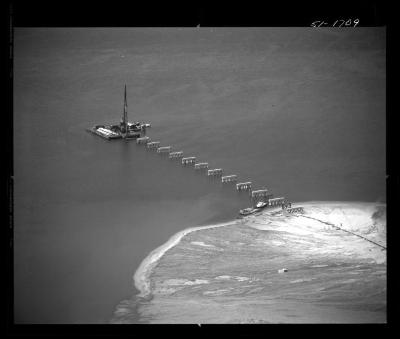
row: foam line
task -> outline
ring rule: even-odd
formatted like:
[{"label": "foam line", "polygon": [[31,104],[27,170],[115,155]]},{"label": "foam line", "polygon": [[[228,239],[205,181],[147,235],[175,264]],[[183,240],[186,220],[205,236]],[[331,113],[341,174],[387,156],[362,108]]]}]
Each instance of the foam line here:
[{"label": "foam line", "polygon": [[201,230],[232,225],[236,223],[236,221],[232,221],[226,223],[188,228],[177,233],[170,238],[167,242],[155,249],[143,260],[133,276],[135,287],[140,291],[139,296],[142,297],[148,296],[151,292],[149,279],[148,279],[152,269],[164,254],[170,249],[178,244],[183,237],[190,233]]}]

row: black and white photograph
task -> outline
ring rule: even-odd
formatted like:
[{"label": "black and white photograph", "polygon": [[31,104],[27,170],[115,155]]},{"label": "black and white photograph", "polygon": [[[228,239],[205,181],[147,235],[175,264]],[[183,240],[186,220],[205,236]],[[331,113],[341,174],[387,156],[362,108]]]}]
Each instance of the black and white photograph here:
[{"label": "black and white photograph", "polygon": [[383,324],[387,323],[386,159],[386,27],[363,27],[357,16],[325,22],[320,17],[306,27],[143,27],[13,27],[13,315],[15,324],[263,324]]}]

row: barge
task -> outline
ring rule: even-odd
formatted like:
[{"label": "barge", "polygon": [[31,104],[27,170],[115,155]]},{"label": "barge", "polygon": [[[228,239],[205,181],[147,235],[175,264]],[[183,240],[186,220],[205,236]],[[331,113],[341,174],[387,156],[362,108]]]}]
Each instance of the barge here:
[{"label": "barge", "polygon": [[[268,209],[276,207],[281,206],[282,210],[285,210],[291,207],[291,203],[286,201],[284,197],[279,197],[281,198],[271,198],[266,200],[261,200],[255,203],[255,206],[242,209],[239,212],[240,215],[244,216],[256,213],[266,208]],[[257,190],[259,191],[252,191],[255,192],[261,192],[261,190]],[[269,193],[268,196],[272,196]],[[298,210],[294,211],[298,213]],[[278,211],[281,212],[281,210]]]},{"label": "barge", "polygon": [[87,131],[99,136],[108,140],[119,139],[135,139],[143,137],[146,133],[146,129],[151,127],[150,123],[135,122],[133,123],[128,121],[126,85],[125,84],[124,97],[124,106],[123,115],[121,120],[119,124],[107,125],[96,125],[92,127],[87,129]]},{"label": "barge", "polygon": [[253,214],[260,211],[265,208],[269,206],[268,202],[260,201],[259,201],[254,208],[252,207],[247,208],[239,210],[239,214],[244,216],[247,215]]}]

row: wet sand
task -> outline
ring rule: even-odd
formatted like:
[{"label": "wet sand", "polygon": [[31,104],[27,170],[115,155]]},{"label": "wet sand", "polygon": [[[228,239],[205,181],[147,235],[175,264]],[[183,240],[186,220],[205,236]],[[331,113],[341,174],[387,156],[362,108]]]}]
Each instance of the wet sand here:
[{"label": "wet sand", "polygon": [[[172,237],[169,244],[156,250],[145,259],[135,276],[137,283],[140,275],[149,283],[142,291],[143,300],[135,306],[143,321],[153,323],[371,323],[381,323],[386,321],[386,250],[362,238],[327,225],[323,222],[328,219],[332,222],[342,223],[343,228],[355,230],[367,238],[378,239],[384,247],[386,234],[385,206],[371,203],[334,203],[316,202],[300,204],[305,207],[305,215],[272,215],[266,210],[258,215],[245,218],[221,227],[196,228]],[[129,303],[124,302],[125,311],[117,308],[113,322],[119,323],[130,322]],[[322,222],[305,218],[307,216],[319,217]],[[288,272],[278,273],[281,268],[286,268]],[[343,218],[347,218],[347,223],[343,224]],[[373,213],[380,210],[380,216]],[[157,261],[148,259],[157,257]]]}]

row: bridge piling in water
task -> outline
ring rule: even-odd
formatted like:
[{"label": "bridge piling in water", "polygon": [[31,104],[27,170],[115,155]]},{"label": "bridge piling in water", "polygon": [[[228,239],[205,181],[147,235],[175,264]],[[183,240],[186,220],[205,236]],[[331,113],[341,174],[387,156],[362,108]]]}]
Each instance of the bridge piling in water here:
[{"label": "bridge piling in water", "polygon": [[196,160],[196,157],[185,157],[187,158],[182,158],[182,165],[185,165],[194,164]]},{"label": "bridge piling in water", "polygon": [[176,151],[178,152],[173,152],[169,153],[169,159],[171,159],[182,158],[183,156],[183,152],[181,151]]},{"label": "bridge piling in water", "polygon": [[251,192],[251,198],[255,199],[264,198],[268,196],[269,195],[269,191],[266,189],[262,189],[258,190],[255,190]]},{"label": "bridge piling in water", "polygon": [[141,137],[136,139],[136,143],[139,144],[146,144],[152,140],[147,136],[144,137]]},{"label": "bridge piling in water", "polygon": [[159,141],[155,141],[153,142],[149,142],[146,144],[146,148],[149,149],[154,150],[160,147],[160,143]]},{"label": "bridge piling in water", "polygon": [[237,180],[237,175],[229,175],[227,176],[222,176],[221,178],[221,182],[223,183],[227,183],[236,182]]},{"label": "bridge piling in water", "polygon": [[157,153],[163,154],[168,153],[168,155],[171,151],[171,146],[164,146],[162,147],[158,147],[157,149]]},{"label": "bridge piling in water", "polygon": [[196,170],[208,169],[208,163],[204,162],[205,163],[195,163],[194,168]]},{"label": "bridge piling in water", "polygon": [[285,199],[284,197],[281,197],[277,198],[269,199],[268,202],[269,206],[280,206],[284,204],[285,203]]},{"label": "bridge piling in water", "polygon": [[211,169],[207,171],[207,176],[211,177],[222,176],[223,170],[224,169],[219,168],[217,169]]},{"label": "bridge piling in water", "polygon": [[251,190],[251,184],[253,183],[249,182],[245,182],[241,183],[237,183],[236,185],[236,189],[239,191],[246,190]]},{"label": "bridge piling in water", "polygon": [[137,145],[145,144],[148,150],[157,150],[157,153],[162,154],[168,154],[169,159],[181,159],[181,164],[184,166],[189,165],[193,165],[194,169],[200,172],[200,170],[207,170],[207,177],[214,178],[221,177],[221,181],[223,184],[236,183],[236,191],[248,191],[250,200],[254,205],[260,201],[266,202],[268,207],[281,206],[287,213],[303,213],[303,207],[291,208],[291,204],[286,204],[286,201],[284,197],[274,198],[272,193],[271,195],[267,189],[261,189],[252,191],[252,182],[250,181],[237,183],[238,179],[238,175],[227,175],[223,176],[223,168],[208,169],[210,165],[206,162],[202,162],[196,163],[196,157],[183,157],[183,151],[178,151],[172,152],[172,146],[166,146],[160,147],[160,141],[152,141],[147,135],[136,139]]},{"label": "bridge piling in water", "polygon": [[273,194],[270,194],[268,190],[266,189],[261,189],[257,190],[251,191],[250,196],[250,200],[254,206],[255,205],[260,201],[264,202],[267,202],[269,207],[269,198],[270,200],[273,196]]}]

